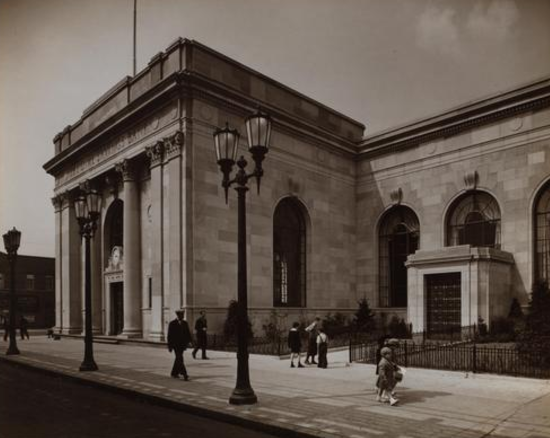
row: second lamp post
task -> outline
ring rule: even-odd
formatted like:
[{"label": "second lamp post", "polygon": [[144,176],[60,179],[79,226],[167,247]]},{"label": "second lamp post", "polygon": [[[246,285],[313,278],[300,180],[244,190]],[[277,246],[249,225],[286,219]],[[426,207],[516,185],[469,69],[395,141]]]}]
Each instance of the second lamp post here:
[{"label": "second lamp post", "polygon": [[237,358],[238,362],[236,386],[230,397],[229,402],[237,405],[257,403],[257,398],[250,384],[248,360],[248,325],[247,292],[246,230],[246,194],[248,190],[247,183],[250,178],[256,178],[258,193],[260,189],[260,181],[263,175],[262,161],[268,151],[271,134],[271,120],[268,115],[258,112],[245,119],[249,150],[255,163],[254,171],[250,174],[245,173],[247,162],[242,155],[236,163],[238,168],[235,178],[231,179],[231,173],[237,157],[240,134],[237,130],[230,129],[228,125],[223,129],[217,129],[214,134],[214,139],[217,162],[223,175],[222,186],[225,191],[225,199],[227,204],[228,188],[234,184],[238,195],[238,302],[237,327],[238,345]]},{"label": "second lamp post", "polygon": [[85,194],[77,198],[74,203],[76,217],[79,223],[81,236],[85,241],[85,352],[84,359],[80,367],[80,371],[94,371],[98,369],[93,356],[92,314],[91,283],[91,267],[90,240],[93,236],[97,228],[97,223],[100,213],[100,208],[101,198],[98,192],[94,190],[87,190]]},{"label": "second lamp post", "polygon": [[8,325],[9,329],[9,346],[6,355],[15,355],[20,353],[17,347],[16,338],[16,323],[17,301],[15,288],[16,284],[15,272],[15,268],[17,256],[17,251],[20,245],[21,236],[21,232],[14,228],[3,235],[4,244],[7,254],[10,267],[10,282],[9,321]]}]

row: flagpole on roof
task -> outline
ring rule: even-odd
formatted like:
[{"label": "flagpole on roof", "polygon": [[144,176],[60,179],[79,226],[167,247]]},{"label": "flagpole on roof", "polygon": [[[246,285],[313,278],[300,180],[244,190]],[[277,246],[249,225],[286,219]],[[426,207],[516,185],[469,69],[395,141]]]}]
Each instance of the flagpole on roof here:
[{"label": "flagpole on roof", "polygon": [[137,75],[136,74],[136,37],[137,17],[137,0],[134,0],[134,4],[133,23],[133,76]]}]

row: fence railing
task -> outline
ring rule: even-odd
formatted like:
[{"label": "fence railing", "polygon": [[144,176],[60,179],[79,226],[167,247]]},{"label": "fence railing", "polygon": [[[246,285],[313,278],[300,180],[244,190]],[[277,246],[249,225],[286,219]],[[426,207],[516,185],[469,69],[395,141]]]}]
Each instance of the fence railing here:
[{"label": "fence railing", "polygon": [[[248,349],[249,353],[254,354],[275,355],[279,356],[288,354],[290,352],[288,346],[288,336],[280,336],[271,338],[263,337],[251,337],[248,341]],[[208,349],[222,351],[237,351],[237,342],[235,338],[227,337],[223,335],[207,334],[207,341]],[[341,333],[329,337],[329,348],[344,347],[348,347],[350,340],[350,333]],[[308,342],[307,333],[302,336],[302,352],[306,353]],[[368,339],[362,338],[365,342]]]},{"label": "fence railing", "polygon": [[[397,364],[407,367],[413,367],[481,373],[489,373],[538,378],[550,378],[550,367],[544,365],[543,355],[541,351],[522,352],[513,347],[497,347],[473,343],[427,343],[417,344],[410,341],[403,341],[394,351],[393,359]],[[376,364],[378,345],[361,343],[354,344],[350,342],[350,361]]]}]

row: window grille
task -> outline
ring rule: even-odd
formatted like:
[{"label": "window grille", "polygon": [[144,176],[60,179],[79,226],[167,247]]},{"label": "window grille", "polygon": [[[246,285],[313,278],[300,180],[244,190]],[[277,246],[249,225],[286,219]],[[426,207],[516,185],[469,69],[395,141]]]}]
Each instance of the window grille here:
[{"label": "window grille", "polygon": [[458,199],[451,208],[447,224],[447,246],[468,245],[475,247],[487,247],[500,248],[500,231],[501,221],[500,210],[496,201],[492,196],[484,192],[473,191]]},{"label": "window grille", "polygon": [[297,201],[292,198],[285,198],[276,207],[274,216],[273,251],[273,298],[274,306],[285,307],[302,307],[306,305],[306,229],[304,215]]},{"label": "window grille", "polygon": [[542,191],[536,204],[535,217],[535,225],[534,229],[535,235],[535,275],[538,280],[543,280],[550,281],[550,182]]},{"label": "window grille", "polygon": [[405,265],[408,256],[416,251],[419,246],[419,224],[417,216],[410,208],[403,206],[397,206],[388,211],[382,219],[379,229],[379,295],[381,307],[407,307],[407,269]]}]

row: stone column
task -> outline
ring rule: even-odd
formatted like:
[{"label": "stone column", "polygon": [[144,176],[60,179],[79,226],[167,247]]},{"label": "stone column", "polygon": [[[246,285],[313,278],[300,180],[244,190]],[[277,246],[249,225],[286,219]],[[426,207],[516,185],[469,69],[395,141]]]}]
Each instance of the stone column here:
[{"label": "stone column", "polygon": [[52,198],[52,202],[55,212],[55,290],[55,324],[54,331],[57,333],[62,332],[63,328],[62,316],[63,312],[62,281],[61,266],[62,268],[62,196],[56,196]]},{"label": "stone column", "polygon": [[154,145],[147,148],[146,152],[150,160],[151,174],[150,193],[151,191],[151,235],[150,239],[151,249],[151,270],[152,292],[151,315],[151,325],[150,338],[156,340],[164,340],[164,317],[163,312],[164,302],[163,298],[164,280],[162,267],[163,262],[163,186],[162,162],[164,154],[164,143],[160,141]]},{"label": "stone column", "polygon": [[94,335],[103,333],[103,282],[101,254],[103,234],[102,227],[101,215],[97,222],[97,229],[91,242],[91,273],[92,309],[92,331]]},{"label": "stone column", "polygon": [[80,251],[81,239],[79,231],[79,226],[77,221],[71,197],[67,191],[62,198],[61,223],[61,279],[62,319],[61,323],[63,327],[63,334],[73,334],[80,333],[82,330],[80,269],[81,269],[80,257],[81,257]]},{"label": "stone column", "polygon": [[123,225],[124,231],[123,240],[124,254],[123,295],[124,325],[122,333],[122,337],[140,337],[142,333],[141,318],[141,265],[140,261],[141,255],[140,222],[139,195],[135,166],[127,159],[116,165],[116,169],[122,174],[123,180],[124,201],[123,218]]},{"label": "stone column", "polygon": [[182,234],[183,230],[182,223],[182,152],[184,135],[179,131],[164,140],[164,152],[163,181],[164,194],[163,215],[163,255],[164,287],[164,303],[165,321],[169,320],[176,309],[183,307],[182,271],[181,265],[182,251]]}]

